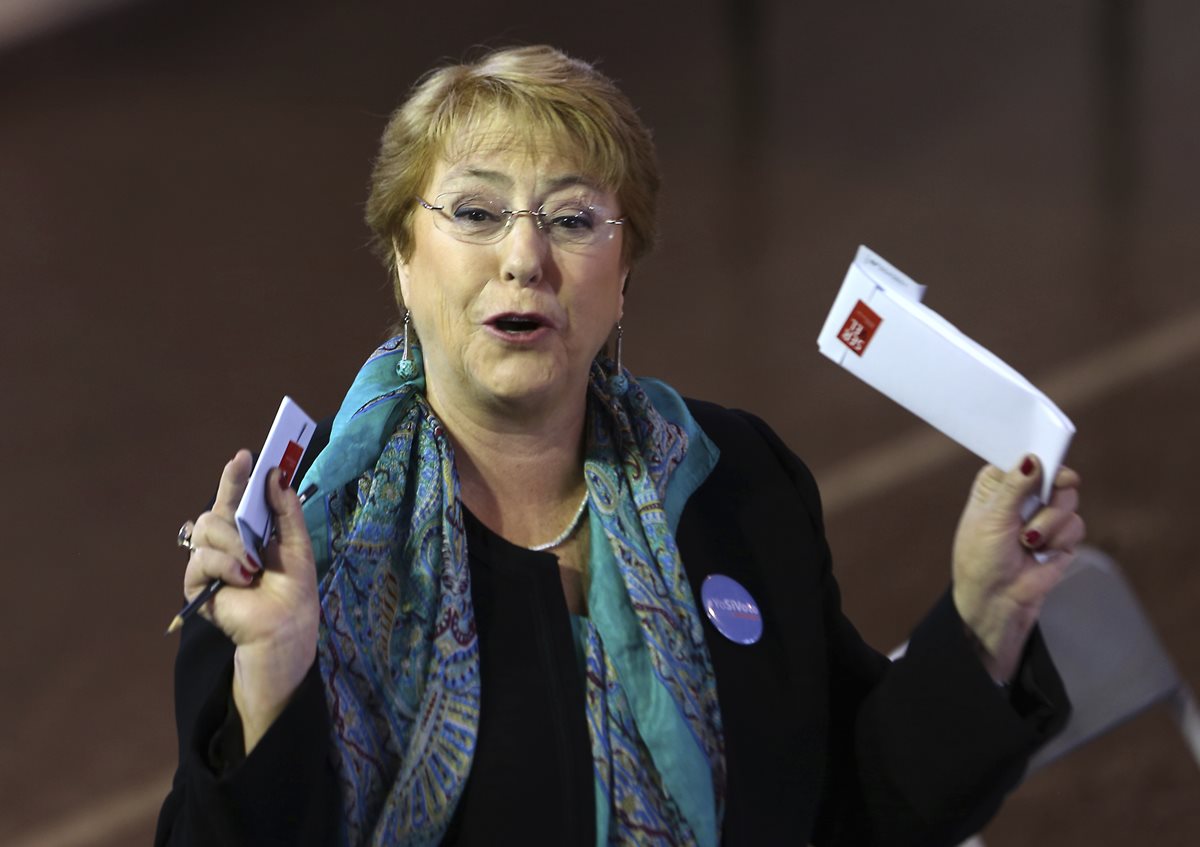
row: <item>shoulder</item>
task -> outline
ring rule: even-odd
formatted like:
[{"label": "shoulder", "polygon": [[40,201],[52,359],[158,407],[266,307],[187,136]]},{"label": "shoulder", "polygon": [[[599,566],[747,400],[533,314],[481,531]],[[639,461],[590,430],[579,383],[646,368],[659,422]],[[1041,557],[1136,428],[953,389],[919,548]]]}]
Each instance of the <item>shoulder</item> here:
[{"label": "shoulder", "polygon": [[732,484],[759,487],[777,484],[785,485],[799,495],[807,509],[819,525],[821,518],[820,499],[816,482],[809,468],[764,420],[745,410],[727,408],[712,402],[685,397],[686,405],[700,428],[721,451],[716,474],[725,486]]}]

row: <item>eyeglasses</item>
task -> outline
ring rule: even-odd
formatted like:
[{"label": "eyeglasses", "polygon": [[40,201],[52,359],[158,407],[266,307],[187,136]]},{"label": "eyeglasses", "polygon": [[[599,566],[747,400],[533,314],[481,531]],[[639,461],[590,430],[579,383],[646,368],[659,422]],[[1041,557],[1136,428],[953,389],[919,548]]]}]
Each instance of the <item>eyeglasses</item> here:
[{"label": "eyeglasses", "polygon": [[535,210],[508,210],[502,200],[469,194],[448,193],[439,195],[432,204],[419,197],[415,197],[423,208],[434,213],[434,223],[438,229],[465,243],[478,244],[494,243],[504,238],[511,229],[516,218],[528,216],[543,233],[557,246],[569,249],[587,248],[612,237],[616,232],[608,227],[625,224],[624,218],[612,218],[607,210],[578,200],[561,201],[555,200]]}]

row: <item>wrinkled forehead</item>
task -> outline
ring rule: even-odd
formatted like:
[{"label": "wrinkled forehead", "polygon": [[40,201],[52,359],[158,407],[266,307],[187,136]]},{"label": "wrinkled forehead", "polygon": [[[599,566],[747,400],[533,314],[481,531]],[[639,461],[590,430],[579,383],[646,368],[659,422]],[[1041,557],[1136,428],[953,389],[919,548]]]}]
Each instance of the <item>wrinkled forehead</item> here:
[{"label": "wrinkled forehead", "polygon": [[468,183],[479,183],[501,191],[527,187],[516,183],[535,183],[539,191],[579,188],[606,194],[611,188],[603,167],[589,151],[586,141],[577,138],[565,127],[518,116],[491,112],[480,116],[469,116],[444,136],[429,179],[428,189],[442,189]]}]

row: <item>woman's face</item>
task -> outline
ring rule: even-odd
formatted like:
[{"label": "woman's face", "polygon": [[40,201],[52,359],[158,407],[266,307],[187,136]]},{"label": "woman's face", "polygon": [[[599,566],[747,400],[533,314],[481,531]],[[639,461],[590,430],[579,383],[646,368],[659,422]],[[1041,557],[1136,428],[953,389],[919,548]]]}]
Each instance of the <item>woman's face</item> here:
[{"label": "woman's face", "polygon": [[547,403],[582,403],[590,365],[622,313],[624,279],[621,226],[597,222],[595,243],[563,245],[529,215],[514,218],[504,236],[490,243],[466,243],[449,230],[448,221],[435,215],[480,215],[472,210],[489,198],[500,201],[504,210],[550,209],[582,201],[620,217],[615,194],[590,183],[570,158],[558,152],[527,149],[511,143],[512,134],[500,133],[510,141],[467,145],[471,153],[453,161],[439,161],[421,198],[433,205],[446,204],[442,212],[418,208],[413,219],[413,248],[407,261],[397,259],[401,292],[421,342],[428,394],[435,409],[512,410],[519,407],[545,408]]}]

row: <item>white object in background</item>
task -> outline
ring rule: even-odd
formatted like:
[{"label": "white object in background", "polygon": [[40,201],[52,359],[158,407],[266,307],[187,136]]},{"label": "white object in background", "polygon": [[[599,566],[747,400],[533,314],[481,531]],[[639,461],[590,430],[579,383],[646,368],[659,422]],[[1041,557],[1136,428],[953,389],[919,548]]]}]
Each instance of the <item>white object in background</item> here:
[{"label": "white object in background", "polygon": [[267,476],[272,468],[278,467],[282,470],[284,484],[290,484],[294,473],[301,460],[316,427],[315,422],[290,397],[284,396],[264,444],[259,454],[246,488],[235,513],[236,524],[246,552],[253,561],[261,566],[261,550],[269,540],[273,530],[273,515],[266,499]]},{"label": "white object in background", "polygon": [[858,251],[817,340],[820,352],[988,462],[1004,470],[1012,469],[1026,454],[1035,453],[1044,468],[1042,502],[1049,501],[1054,481],[1076,428],[1065,414],[1046,396],[1012,368],[920,302],[925,289],[863,245]]},{"label": "white object in background", "polygon": [[[1060,581],[1047,596],[1038,622],[1072,707],[1066,726],[1030,758],[1025,777],[1156,705],[1164,702],[1173,714],[1188,752],[1200,767],[1200,709],[1191,690],[1156,635],[1147,616],[1115,561],[1095,548],[1082,547]],[[894,661],[906,654],[907,642],[896,648],[889,657]],[[983,847],[982,839],[977,836],[962,846]]]}]

